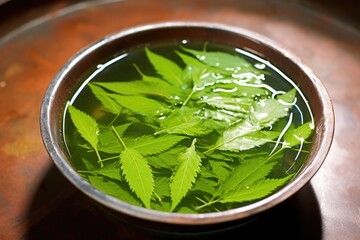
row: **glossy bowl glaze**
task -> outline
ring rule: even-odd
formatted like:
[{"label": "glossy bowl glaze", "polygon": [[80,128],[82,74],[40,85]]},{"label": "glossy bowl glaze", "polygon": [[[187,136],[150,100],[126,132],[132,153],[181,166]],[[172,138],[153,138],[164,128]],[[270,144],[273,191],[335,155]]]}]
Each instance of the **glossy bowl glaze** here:
[{"label": "glossy bowl glaze", "polygon": [[[46,93],[42,103],[40,120],[42,137],[46,149],[56,165],[64,175],[71,182],[80,190],[98,203],[107,212],[118,219],[135,226],[145,229],[173,234],[209,233],[223,229],[227,229],[247,222],[266,210],[271,208],[287,199],[301,189],[315,174],[321,166],[330,148],[334,131],[334,118],[333,107],[329,95],[321,82],[310,69],[291,53],[270,40],[252,32],[235,27],[215,23],[195,22],[165,22],[133,27],[105,37],[81,50],[66,63],[53,79]],[[184,39],[195,41],[210,42],[244,49],[268,60],[273,64],[277,66],[287,75],[293,77],[295,82],[305,95],[313,112],[316,126],[312,148],[303,168],[297,177],[277,192],[264,199],[246,206],[221,212],[201,214],[187,214],[162,212],[143,208],[132,205],[105,194],[96,189],[81,177],[73,168],[66,149],[62,133],[63,114],[66,103],[75,92],[90,69],[95,69],[97,64],[128,49],[152,43],[168,41],[180,41]]]}]

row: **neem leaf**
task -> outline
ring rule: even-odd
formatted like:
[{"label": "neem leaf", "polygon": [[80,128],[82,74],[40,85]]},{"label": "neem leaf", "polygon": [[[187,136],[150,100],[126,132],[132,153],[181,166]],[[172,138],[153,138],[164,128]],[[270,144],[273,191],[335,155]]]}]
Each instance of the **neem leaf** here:
[{"label": "neem leaf", "polygon": [[70,114],[71,119],[77,130],[80,134],[92,147],[92,148],[97,149],[98,141],[99,143],[98,136],[99,130],[97,122],[92,118],[92,117],[71,105],[68,106],[68,111]]},{"label": "neem leaf", "polygon": [[244,186],[238,187],[233,191],[232,192],[228,192],[221,196],[219,202],[223,203],[236,202],[242,202],[254,200],[262,198],[267,196],[273,192],[275,190],[287,182],[292,176],[292,175],[286,177],[278,179],[262,179],[252,184]]},{"label": "neem leaf", "polygon": [[141,203],[128,188],[125,183],[105,177],[101,176],[88,176],[90,183],[96,188],[109,195],[117,198],[127,202],[134,205],[141,206],[142,206]]},{"label": "neem leaf", "polygon": [[126,96],[114,94],[109,95],[118,103],[124,107],[136,113],[140,114],[144,116],[153,116],[169,111],[169,110],[165,105],[158,101],[142,96]]},{"label": "neem leaf", "polygon": [[107,92],[102,88],[97,86],[97,85],[90,83],[88,85],[91,90],[96,97],[102,104],[107,110],[116,115],[119,114],[122,109],[121,105],[120,105],[115,101],[111,98],[109,96],[108,92]]},{"label": "neem leaf", "polygon": [[137,150],[130,148],[126,147],[120,154],[120,158],[121,168],[127,182],[132,190],[141,200],[146,208],[150,208],[150,203],[154,188],[154,180],[153,176],[152,171],[146,160]]},{"label": "neem leaf", "polygon": [[246,113],[254,102],[252,98],[244,97],[229,97],[216,96],[212,97],[206,98],[200,101],[206,103],[209,105],[217,108],[235,112],[241,112]]},{"label": "neem leaf", "polygon": [[222,197],[222,196],[231,195],[233,191],[237,191],[239,188],[248,186],[252,184],[258,180],[263,178],[267,176],[276,163],[277,162],[265,162],[266,159],[260,157],[258,158],[242,161],[240,165],[235,168],[228,176],[218,190],[216,195]]},{"label": "neem leaf", "polygon": [[260,146],[271,141],[276,138],[280,135],[280,132],[270,131],[255,131],[257,132],[252,132],[245,135],[236,137],[237,138],[229,139],[230,140],[225,139],[223,145],[218,148],[221,149],[233,151],[239,151],[248,150],[252,148]]},{"label": "neem leaf", "polygon": [[100,175],[111,178],[115,180],[122,180],[122,178],[120,172],[120,167],[118,163],[114,164],[107,165],[99,169],[83,171],[79,171],[77,172],[83,173],[95,175]]},{"label": "neem leaf", "polygon": [[172,203],[171,210],[172,212],[180,202],[191,188],[195,181],[197,175],[200,169],[201,164],[201,160],[200,156],[196,153],[195,147],[196,139],[194,139],[190,147],[186,149],[186,151],[179,156],[180,163],[178,167],[171,177],[171,184],[170,186]]},{"label": "neem leaf", "polygon": [[287,146],[292,147],[302,143],[303,142],[312,135],[313,131],[312,124],[314,123],[310,122],[306,122],[308,123],[305,123],[296,128],[290,129],[284,134],[283,138],[287,145]]},{"label": "neem leaf", "polygon": [[192,54],[199,60],[209,65],[214,67],[218,67],[225,70],[229,69],[229,71],[231,71],[245,69],[248,71],[250,69],[253,71],[258,72],[258,70],[252,67],[252,66],[248,61],[243,58],[236,55],[223,52],[198,51],[193,49],[183,48],[183,50]]},{"label": "neem leaf", "polygon": [[[123,146],[121,144],[118,140],[116,135],[112,129],[109,129],[105,131],[100,133],[99,138],[100,145],[98,150],[104,152],[109,153],[119,153],[123,150]],[[127,129],[132,123],[126,123],[115,127],[116,132],[121,136]]]},{"label": "neem leaf", "polygon": [[[290,91],[282,95],[280,100],[271,98],[261,99],[253,104],[252,109],[247,117],[238,123],[223,132],[223,136],[218,141],[216,145],[211,149],[208,152],[211,150],[220,148],[224,150],[236,150],[236,143],[241,144],[241,138],[245,143],[252,140],[244,138],[245,135],[253,133],[262,130],[263,128],[271,126],[273,124],[279,119],[288,115],[289,109],[294,103],[282,102],[284,98],[288,101],[295,98],[294,91],[290,90]],[[264,140],[262,144],[266,142]]]},{"label": "neem leaf", "polygon": [[172,135],[163,135],[157,136],[149,135],[145,135],[126,143],[128,146],[137,150],[144,156],[149,155],[158,154],[165,151],[169,149],[182,140],[186,138],[187,137],[182,136]]},{"label": "neem leaf", "polygon": [[190,136],[199,136],[204,135],[208,133],[212,130],[207,127],[204,123],[204,120],[199,116],[195,114],[195,110],[191,108],[184,107],[175,110],[168,115],[166,119],[161,122],[161,129],[155,133],[158,134],[164,133],[173,134],[182,134]]},{"label": "neem leaf", "polygon": [[158,78],[155,78],[147,81],[138,80],[123,82],[95,82],[91,83],[92,86],[96,85],[106,89],[111,92],[123,95],[142,95],[157,96],[169,99],[171,96],[176,93],[175,89],[168,83]]},{"label": "neem leaf", "polygon": [[158,74],[162,76],[166,81],[173,85],[182,86],[183,84],[182,80],[181,79],[182,74],[182,70],[177,64],[170,60],[164,57],[153,52],[147,48],[146,47],[145,51],[148,58]]},{"label": "neem leaf", "polygon": [[[289,112],[289,109],[293,106],[295,97],[293,94],[293,91],[289,91],[289,92],[284,94],[280,99],[275,99],[271,98],[260,100],[253,105],[254,110],[250,112],[250,117],[253,122],[257,124],[262,125],[272,124],[280,118],[287,116]],[[288,104],[284,104],[284,100],[282,99],[286,99]]]}]

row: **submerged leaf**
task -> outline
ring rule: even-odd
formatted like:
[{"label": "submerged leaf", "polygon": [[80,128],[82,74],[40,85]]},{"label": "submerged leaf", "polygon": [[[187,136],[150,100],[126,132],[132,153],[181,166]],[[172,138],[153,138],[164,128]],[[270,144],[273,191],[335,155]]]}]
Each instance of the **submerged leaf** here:
[{"label": "submerged leaf", "polygon": [[115,180],[110,179],[106,177],[100,176],[88,176],[89,180],[92,185],[96,188],[109,195],[117,198],[134,205],[141,206],[141,202],[136,198],[128,188],[125,183]]},{"label": "submerged leaf", "polygon": [[283,178],[277,179],[264,179],[257,181],[251,185],[238,187],[231,192],[228,192],[221,196],[219,202],[223,203],[236,202],[240,203],[241,202],[250,201],[266,197],[270,194],[275,190],[286,183],[292,176],[288,176]]},{"label": "submerged leaf", "polygon": [[88,85],[91,90],[96,97],[108,111],[116,115],[117,115],[121,112],[122,108],[118,103],[111,98],[109,96],[108,92],[94,84],[90,83]]},{"label": "submerged leaf", "polygon": [[142,96],[126,96],[114,94],[109,95],[118,103],[124,107],[136,113],[140,114],[144,116],[154,116],[169,111],[169,110],[164,104],[159,101]]},{"label": "submerged leaf", "polygon": [[119,94],[124,95],[140,95],[157,96],[162,97],[168,99],[173,95],[177,93],[176,89],[174,88],[168,83],[159,78],[155,78],[147,81],[140,80],[136,80],[127,82],[94,82],[89,85],[92,86],[99,86],[106,89],[110,92]]},{"label": "submerged leaf", "polygon": [[165,151],[169,149],[182,140],[186,138],[187,137],[182,136],[172,135],[165,135],[157,136],[149,135],[145,135],[131,141],[127,143],[128,146],[137,150],[144,156],[149,155],[158,154]]},{"label": "submerged leaf", "polygon": [[194,139],[190,147],[183,153],[179,157],[180,161],[181,161],[178,167],[174,173],[171,178],[171,186],[170,184],[172,202],[171,211],[173,211],[190,189],[194,183],[197,175],[200,169],[201,164],[201,160],[200,156],[196,153],[195,147],[196,139]]},{"label": "submerged leaf", "polygon": [[93,170],[83,171],[78,171],[81,173],[96,175],[100,175],[111,178],[117,180],[122,180],[121,174],[120,171],[120,167],[118,163],[114,164],[107,165],[102,168]]},{"label": "submerged leaf", "polygon": [[[99,135],[99,139],[100,143],[99,150],[100,151],[113,154],[114,153],[119,153],[123,150],[123,146],[121,144],[118,140],[113,130],[112,129],[108,129]],[[121,136],[128,128],[132,123],[126,123],[115,127],[116,132]]]},{"label": "submerged leaf", "polygon": [[242,164],[235,168],[229,175],[220,187],[216,195],[221,196],[230,194],[238,189],[242,187],[245,188],[250,185],[254,184],[258,180],[266,177],[272,169],[277,162],[265,162],[268,158],[256,158],[251,160],[242,161]]}]

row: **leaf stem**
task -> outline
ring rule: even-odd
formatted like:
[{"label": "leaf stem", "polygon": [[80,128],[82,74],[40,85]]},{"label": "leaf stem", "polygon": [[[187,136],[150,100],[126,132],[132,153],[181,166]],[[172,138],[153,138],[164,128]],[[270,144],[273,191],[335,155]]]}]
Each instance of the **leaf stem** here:
[{"label": "leaf stem", "polygon": [[113,131],[118,139],[125,149],[128,147],[126,145],[118,133],[113,125],[111,126]]},{"label": "leaf stem", "polygon": [[203,203],[205,204],[196,207],[197,210],[199,210],[203,208],[211,205],[218,202],[220,200],[218,199],[212,200],[208,202],[206,202],[203,200],[199,198],[196,198]]},{"label": "leaf stem", "polygon": [[115,159],[119,158],[119,156],[112,156],[114,157],[110,157],[102,159],[100,162],[103,162]]},{"label": "leaf stem", "polygon": [[94,148],[96,154],[98,159],[98,163],[100,164],[100,167],[104,167],[103,162],[102,164],[102,160],[99,153],[97,148]]},{"label": "leaf stem", "polygon": [[183,106],[185,106],[191,98],[195,92],[196,86],[197,85],[194,85],[191,92],[186,99],[182,105]]}]

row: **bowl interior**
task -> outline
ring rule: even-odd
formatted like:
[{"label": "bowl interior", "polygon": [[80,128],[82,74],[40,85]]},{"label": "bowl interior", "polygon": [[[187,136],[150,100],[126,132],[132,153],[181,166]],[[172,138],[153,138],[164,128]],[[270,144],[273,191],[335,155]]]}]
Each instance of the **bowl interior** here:
[{"label": "bowl interior", "polygon": [[[265,210],[283,201],[295,193],[307,183],[320,167],[324,160],[331,144],[334,128],[334,117],[332,105],[328,94],[322,83],[300,60],[268,39],[243,29],[211,23],[178,22],[174,23],[160,23],[137,27],[108,36],[80,51],[65,64],[52,81],[44,98],[41,111],[41,130],[44,143],[51,157],[64,175],[76,186],[87,195],[109,208],[132,217],[164,223],[183,224],[198,224],[217,223],[244,218]],[[95,69],[97,65],[130,49],[152,43],[157,43],[167,41],[180,41],[184,39],[203,42],[207,41],[244,49],[270,61],[274,65],[280,68],[286,75],[290,76],[303,92],[308,101],[314,115],[316,130],[314,135],[312,148],[304,167],[294,180],[278,192],[265,199],[248,206],[219,213],[199,214],[184,214],[164,213],[133,206],[106,195],[95,189],[78,175],[73,169],[67,153],[62,133],[63,113],[66,103],[82,83],[82,79],[88,74],[90,69]]]}]

